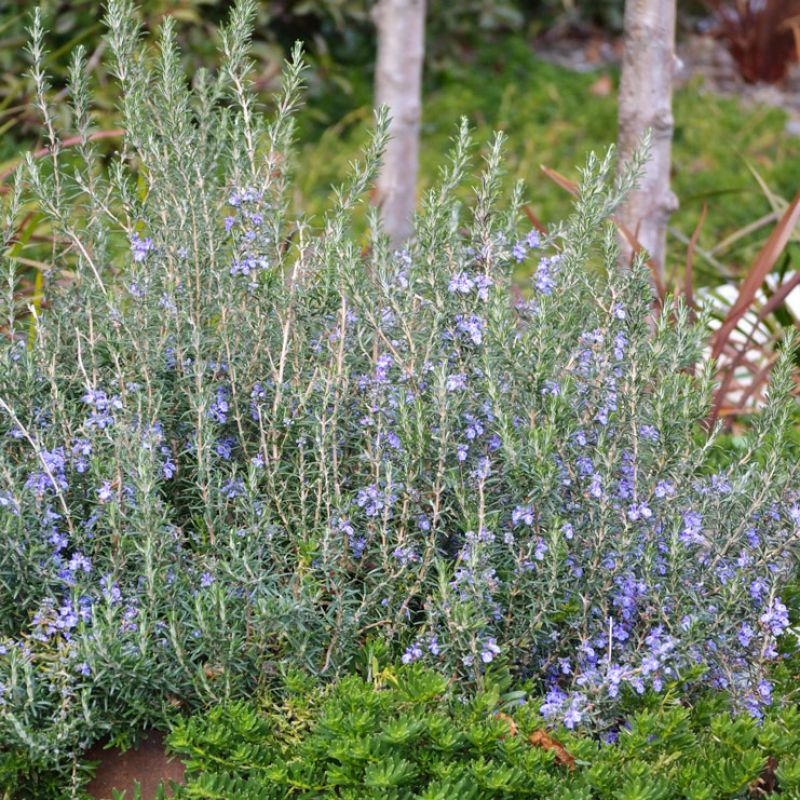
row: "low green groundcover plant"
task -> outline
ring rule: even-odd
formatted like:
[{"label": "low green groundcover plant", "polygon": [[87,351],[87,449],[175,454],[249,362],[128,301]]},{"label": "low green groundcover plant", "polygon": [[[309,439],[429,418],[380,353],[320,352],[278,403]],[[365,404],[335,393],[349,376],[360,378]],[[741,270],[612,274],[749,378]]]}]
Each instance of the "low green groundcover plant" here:
[{"label": "low green groundcover plant", "polygon": [[347,798],[351,800],[500,800],[507,798],[545,798],[549,800],[712,800],[752,797],[778,788],[782,797],[800,797],[800,713],[794,708],[770,715],[761,725],[749,717],[732,718],[712,696],[691,709],[672,701],[639,710],[606,741],[557,730],[541,747],[541,718],[534,706],[523,705],[506,714],[496,712],[501,700],[496,689],[479,693],[466,703],[454,696],[444,676],[418,666],[385,672],[372,683],[357,677],[346,677],[329,692],[293,692],[285,702],[261,707],[243,702],[217,708],[179,723],[168,741],[188,766],[187,786],[176,793],[178,798],[236,798],[240,800],[276,800],[286,798]]},{"label": "low green groundcover plant", "polygon": [[[782,591],[794,570],[800,526],[796,459],[789,455],[792,342],[775,369],[770,398],[735,460],[715,468],[716,431],[702,431],[714,371],[701,367],[705,329],[679,303],[655,313],[645,268],[620,270],[611,216],[637,176],[640,158],[617,178],[612,157],[588,159],[574,215],[547,236],[519,227],[522,190],[501,198],[501,137],[491,147],[468,206],[457,188],[467,180],[469,135],[463,126],[438,187],[425,195],[407,250],[391,251],[372,210],[365,235],[354,232],[353,216],[378,168],[388,126],[381,112],[372,144],[318,227],[288,212],[293,183],[292,130],[302,70],[298,53],[289,66],[275,119],[260,115],[250,85],[247,49],[253,2],[239,2],[222,37],[225,62],[219,74],[183,79],[171,21],[164,22],[158,59],[143,46],[129,0],[111,0],[108,12],[110,65],[118,80],[125,141],[105,171],[92,144],[90,98],[81,51],[74,58],[70,91],[79,147],[66,153],[47,103],[43,34],[37,17],[32,33],[38,104],[50,137],[48,158],[27,161],[4,200],[5,334],[0,349],[0,763],[5,773],[57,769],[75,777],[74,761],[91,742],[164,722],[180,710],[229,701],[275,685],[280,666],[304,671],[325,682],[349,670],[368,640],[406,663],[423,662],[479,691],[490,667],[535,683],[546,700],[538,709],[544,723],[604,730],[619,716],[620,697],[680,685],[686,698],[708,685],[727,690],[734,706],[758,717],[773,700],[769,666],[782,655],[789,618]],[[52,264],[32,299],[22,291],[14,241],[22,202],[34,201],[55,232]],[[509,276],[525,260],[531,263],[531,284],[515,292]]]}]

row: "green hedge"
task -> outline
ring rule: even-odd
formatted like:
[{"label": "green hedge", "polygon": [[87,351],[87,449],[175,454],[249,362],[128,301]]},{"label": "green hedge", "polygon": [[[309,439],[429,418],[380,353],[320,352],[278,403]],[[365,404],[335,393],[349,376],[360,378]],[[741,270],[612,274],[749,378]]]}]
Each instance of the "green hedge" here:
[{"label": "green hedge", "polygon": [[229,705],[185,720],[176,727],[168,742],[187,762],[189,783],[178,792],[177,798],[229,798],[263,800],[282,798],[333,798],[397,800],[501,800],[505,798],[546,798],[554,800],[711,800],[749,797],[769,789],[779,789],[782,797],[800,797],[800,713],[793,708],[777,712],[760,723],[748,717],[730,717],[718,695],[690,709],[668,699],[648,706],[648,700],[623,724],[599,739],[556,730],[536,746],[528,738],[542,726],[535,701],[519,704],[490,688],[467,702],[440,675],[415,666],[383,672],[370,683],[358,677],[347,677],[326,694],[293,681],[289,698],[277,703]]}]

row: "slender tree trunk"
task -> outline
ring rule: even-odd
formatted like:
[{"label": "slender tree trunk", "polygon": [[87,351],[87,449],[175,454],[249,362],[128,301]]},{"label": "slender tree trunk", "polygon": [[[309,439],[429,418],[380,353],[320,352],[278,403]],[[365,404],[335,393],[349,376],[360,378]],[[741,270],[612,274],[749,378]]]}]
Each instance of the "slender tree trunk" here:
[{"label": "slender tree trunk", "polygon": [[377,28],[378,40],[375,86],[376,105],[388,105],[391,120],[389,130],[390,138],[377,184],[378,197],[384,230],[395,247],[400,246],[412,234],[412,217],[416,203],[416,185],[418,166],[419,132],[421,115],[421,88],[424,54],[425,0],[380,0],[373,11]]},{"label": "slender tree trunk", "polygon": [[[670,214],[677,209],[677,199],[670,189],[671,147],[674,123],[672,113],[672,87],[676,61],[675,50],[676,0],[626,0],[624,23],[624,56],[619,97],[619,130],[618,145],[620,165],[624,165],[649,128],[652,132],[652,147],[651,156],[638,187],[629,197],[620,215],[622,220],[649,253],[657,268],[662,284],[664,275],[667,225]],[[629,264],[631,247],[622,240],[623,254]]]}]

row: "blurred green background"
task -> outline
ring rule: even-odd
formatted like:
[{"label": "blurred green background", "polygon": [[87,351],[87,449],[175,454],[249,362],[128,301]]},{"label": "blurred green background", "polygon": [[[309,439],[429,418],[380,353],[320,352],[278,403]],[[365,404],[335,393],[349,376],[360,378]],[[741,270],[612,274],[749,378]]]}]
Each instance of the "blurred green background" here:
[{"label": "blurred green background", "polygon": [[[480,148],[497,128],[508,134],[508,178],[526,180],[531,211],[546,224],[569,211],[571,197],[539,171],[543,164],[573,179],[588,150],[603,150],[616,139],[617,66],[600,60],[591,70],[577,71],[556,65],[546,56],[556,42],[605,42],[612,48],[621,26],[623,3],[619,0],[429,0],[420,188],[434,181],[460,117],[467,115]],[[669,264],[676,275],[684,261],[686,246],[705,203],[709,206],[695,262],[699,280],[712,285],[745,269],[770,230],[763,226],[725,247],[725,240],[781,205],[780,197],[791,198],[800,183],[800,139],[787,133],[788,112],[779,108],[723,97],[704,89],[701,75],[676,89],[673,185],[682,205],[673,220]],[[310,63],[306,106],[301,115],[295,203],[298,209],[315,215],[326,203],[330,183],[339,181],[371,126],[375,39],[368,0],[264,0],[260,6],[253,52],[256,84],[266,113],[279,80],[282,61],[295,39],[304,42]],[[31,7],[26,0],[6,0],[0,10],[0,172],[10,167],[22,152],[42,145],[40,122],[33,106],[25,45]],[[115,86],[103,64],[102,3],[97,0],[46,1],[41,4],[50,33],[48,62],[56,101],[63,96],[69,53],[77,43],[87,48],[96,100],[96,129],[115,128]],[[230,0],[144,0],[140,11],[146,28],[156,31],[165,13],[177,17],[188,79],[199,65],[213,66],[217,58],[217,25],[226,17]],[[682,2],[679,7],[681,37],[699,29],[705,18],[702,3]],[[790,248],[781,269],[791,268],[795,252]],[[71,122],[61,115],[59,125],[68,135]],[[56,103],[60,115],[68,114],[65,105]]]}]

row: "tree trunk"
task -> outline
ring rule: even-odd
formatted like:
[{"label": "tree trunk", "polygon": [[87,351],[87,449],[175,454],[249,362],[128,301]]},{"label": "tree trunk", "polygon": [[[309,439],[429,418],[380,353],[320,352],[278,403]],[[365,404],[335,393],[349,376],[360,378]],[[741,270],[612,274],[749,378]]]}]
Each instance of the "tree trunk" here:
[{"label": "tree trunk", "polygon": [[[628,198],[619,216],[649,253],[658,271],[658,277],[663,285],[666,247],[666,229],[670,214],[677,209],[677,199],[670,189],[671,147],[674,123],[672,113],[672,86],[676,60],[675,47],[676,0],[626,0],[624,21],[624,55],[619,98],[619,127],[618,146],[620,167],[626,163],[648,129],[652,130],[652,148],[650,157],[638,187]],[[623,238],[622,248],[626,263],[630,263],[631,247]]]},{"label": "tree trunk", "polygon": [[389,129],[390,138],[377,184],[378,200],[380,205],[383,227],[393,246],[400,247],[412,234],[412,218],[416,203],[416,188],[421,110],[421,85],[424,54],[425,0],[380,0],[374,10],[378,39],[375,85],[376,106],[387,105],[391,118]]}]

